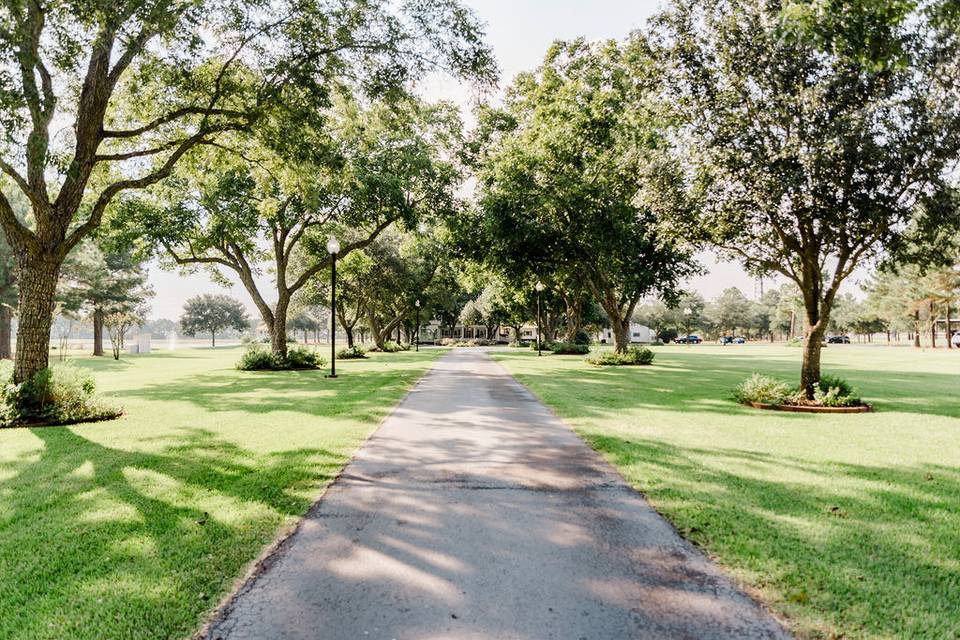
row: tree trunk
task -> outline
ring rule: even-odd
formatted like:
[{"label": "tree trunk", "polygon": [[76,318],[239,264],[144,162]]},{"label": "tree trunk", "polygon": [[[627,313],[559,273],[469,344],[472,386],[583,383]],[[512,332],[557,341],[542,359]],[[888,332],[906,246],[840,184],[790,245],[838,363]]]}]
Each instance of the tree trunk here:
[{"label": "tree trunk", "polygon": [[825,330],[825,323],[811,323],[811,327],[806,334],[803,349],[803,357],[801,375],[801,386],[805,391],[808,400],[814,400],[814,391],[821,377],[821,359],[822,341]]},{"label": "tree trunk", "polygon": [[12,359],[12,347],[11,343],[12,331],[12,321],[13,313],[11,307],[4,305],[0,305],[0,359]]},{"label": "tree trunk", "polygon": [[951,305],[949,301],[946,301],[945,308],[946,336],[947,348],[950,349],[952,348],[952,341],[951,326],[952,322],[951,315]]},{"label": "tree trunk", "polygon": [[562,294],[566,309],[565,311],[566,321],[564,341],[568,343],[574,343],[576,339],[576,335],[580,329],[581,323],[583,298],[579,295],[572,295]]},{"label": "tree trunk", "polygon": [[211,343],[213,348],[215,348],[216,345],[215,340],[215,331],[211,331]]},{"label": "tree trunk", "polygon": [[354,335],[352,327],[344,326],[343,328],[347,338],[347,347],[352,349],[354,346]]},{"label": "tree trunk", "polygon": [[93,316],[93,356],[104,356],[103,343],[103,311],[99,308],[95,308]]},{"label": "tree trunk", "polygon": [[20,383],[31,379],[38,373],[49,366],[49,344],[56,288],[59,275],[60,263],[26,256],[19,259],[19,317],[14,375],[14,383]]},{"label": "tree trunk", "polygon": [[806,317],[806,323],[803,348],[803,356],[800,385],[805,391],[806,397],[809,401],[814,399],[814,391],[821,378],[821,361],[822,341],[829,324],[830,304],[818,299],[812,294],[805,297]]},{"label": "tree trunk", "polygon": [[937,324],[935,314],[935,309],[934,302],[931,300],[929,303],[929,309],[931,329],[930,330],[931,344],[931,348],[936,348],[936,344]]},{"label": "tree trunk", "polygon": [[915,348],[921,348],[920,333],[920,312],[918,308],[914,313],[914,326],[913,339]]},{"label": "tree trunk", "polygon": [[[286,358],[288,351],[286,325],[290,298],[289,294],[285,295],[281,293],[274,310],[271,319],[272,323],[267,323],[271,330],[271,351],[274,356],[282,358]],[[335,341],[335,335],[331,339]]]},{"label": "tree trunk", "polygon": [[629,323],[629,319],[624,319],[617,321],[611,317],[611,327],[614,337],[615,352],[621,354],[626,352],[631,340]]}]

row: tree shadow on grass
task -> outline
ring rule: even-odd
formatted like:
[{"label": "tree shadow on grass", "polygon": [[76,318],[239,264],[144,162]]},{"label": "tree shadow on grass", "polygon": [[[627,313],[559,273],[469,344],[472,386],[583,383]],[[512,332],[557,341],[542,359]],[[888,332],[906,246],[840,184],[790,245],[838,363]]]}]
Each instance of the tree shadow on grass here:
[{"label": "tree shadow on grass", "polygon": [[408,369],[387,369],[383,370],[366,370],[351,376],[348,372],[335,380],[325,378],[326,371],[243,372],[224,370],[186,375],[169,382],[148,385],[135,389],[125,390],[117,396],[121,400],[126,397],[162,402],[189,402],[209,412],[240,411],[260,414],[278,411],[293,411],[314,415],[332,416],[344,411],[361,418],[383,410],[385,396],[393,397],[407,387],[415,373]]},{"label": "tree shadow on grass", "polygon": [[156,452],[122,450],[98,444],[67,428],[32,430],[45,446],[0,466],[0,633],[3,638],[126,637],[183,637],[192,632],[212,604],[287,519],[305,513],[313,495],[336,475],[345,463],[347,456],[322,449],[300,449],[262,455],[244,449],[201,429],[186,429],[171,437],[169,444]]},{"label": "tree shadow on grass", "polygon": [[[758,410],[739,405],[733,399],[734,387],[755,372],[771,375],[793,384],[799,373],[798,364],[792,361],[774,358],[695,353],[687,354],[669,353],[659,357],[650,367],[598,367],[579,362],[572,366],[520,372],[516,376],[548,400],[557,399],[565,415],[573,418],[606,415],[624,410],[642,408],[691,412],[703,411],[729,415],[755,415]],[[825,367],[824,372],[838,373],[851,382],[860,395],[882,412],[902,412],[960,418],[960,375],[948,373],[872,371],[838,366]],[[810,421],[821,417],[814,414],[778,413],[778,417],[785,420]]]},{"label": "tree shadow on grass", "polygon": [[[960,633],[960,509],[960,469],[937,465],[906,467],[880,467],[834,463],[820,463],[752,451],[682,447],[651,440],[587,434],[589,444],[609,457],[678,529],[682,534],[745,575],[797,623],[801,629],[815,637],[831,637],[835,630],[852,637],[954,638]],[[822,478],[837,479],[829,484],[816,481]]]}]

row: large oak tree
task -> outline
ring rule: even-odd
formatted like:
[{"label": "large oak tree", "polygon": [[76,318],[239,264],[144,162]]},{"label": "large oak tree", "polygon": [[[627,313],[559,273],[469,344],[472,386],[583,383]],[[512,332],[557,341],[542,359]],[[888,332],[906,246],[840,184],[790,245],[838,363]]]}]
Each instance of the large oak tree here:
[{"label": "large oak tree", "polygon": [[939,241],[956,234],[959,222],[947,176],[960,151],[960,108],[956,38],[934,28],[927,14],[911,3],[880,0],[834,3],[825,12],[819,3],[760,0],[678,0],[654,23],[668,83],[666,95],[684,121],[690,182],[695,185],[700,205],[692,216],[687,209],[674,226],[708,240],[758,274],[778,272],[801,288],[807,323],[801,380],[809,399],[820,376],[821,344],[840,285],[860,266],[910,246],[909,239]]},{"label": "large oak tree", "polygon": [[480,139],[472,150],[478,170],[480,200],[479,215],[464,228],[485,243],[484,260],[508,276],[529,272],[568,297],[583,285],[608,315],[618,352],[625,350],[630,342],[629,321],[640,299],[653,291],[671,299],[679,281],[693,270],[689,253],[679,243],[659,233],[659,221],[650,201],[669,196],[670,168],[664,161],[663,149],[668,146],[668,127],[651,98],[659,80],[643,38],[639,36],[624,43],[555,42],[539,69],[517,76],[503,110],[487,110],[481,114]]},{"label": "large oak tree", "polygon": [[[280,357],[286,354],[287,314],[294,296],[312,279],[329,268],[331,258],[325,247],[328,236],[337,234],[341,241],[340,259],[368,245],[395,222],[413,228],[422,220],[446,215],[456,208],[459,171],[450,160],[450,145],[458,139],[460,124],[456,109],[450,104],[428,105],[412,99],[362,106],[344,97],[327,113],[323,130],[299,131],[299,140],[288,137],[277,140],[225,139],[226,143],[199,153],[151,199],[143,198],[129,215],[135,230],[144,230],[178,265],[211,267],[221,279],[225,270],[238,278],[251,297],[271,335],[272,352]],[[269,271],[273,278],[272,292],[265,289],[260,278]]]},{"label": "large oak tree", "polygon": [[426,0],[401,4],[380,0],[84,0],[4,0],[0,12],[0,169],[31,202],[34,225],[28,228],[14,213],[5,182],[0,194],[0,223],[16,256],[20,285],[19,323],[14,381],[23,381],[47,366],[54,296],[60,268],[69,251],[101,224],[105,211],[122,195],[164,180],[189,150],[215,141],[222,133],[255,130],[263,110],[285,104],[290,127],[310,121],[317,104],[327,104],[331,78],[348,76],[371,95],[393,94],[428,69],[443,67],[463,76],[489,78],[493,65],[476,19],[455,0]]}]

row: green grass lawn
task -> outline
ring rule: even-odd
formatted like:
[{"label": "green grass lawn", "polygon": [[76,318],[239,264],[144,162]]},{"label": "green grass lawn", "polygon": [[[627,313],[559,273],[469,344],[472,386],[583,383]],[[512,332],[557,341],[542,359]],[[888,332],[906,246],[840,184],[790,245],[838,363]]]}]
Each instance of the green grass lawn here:
[{"label": "green grass lawn", "polygon": [[75,426],[0,430],[0,639],[179,638],[188,637],[281,528],[296,521],[378,423],[439,354],[438,350],[374,355],[368,360],[338,362],[339,380],[324,379],[324,371],[267,373],[240,372],[232,369],[241,349],[195,349],[137,357],[80,359],[78,363],[96,370],[99,388],[122,405],[127,413],[117,421]]},{"label": "green grass lawn", "polygon": [[824,350],[824,372],[845,376],[878,411],[872,414],[820,415],[765,412],[740,406],[730,400],[732,387],[755,371],[777,375],[795,384],[799,377],[800,350],[784,346],[659,347],[653,367],[596,368],[573,356],[543,356],[517,350],[495,356],[599,451],[687,537],[715,558],[787,621],[799,635],[818,638],[960,638],[960,352],[918,352],[905,348],[834,346]]}]

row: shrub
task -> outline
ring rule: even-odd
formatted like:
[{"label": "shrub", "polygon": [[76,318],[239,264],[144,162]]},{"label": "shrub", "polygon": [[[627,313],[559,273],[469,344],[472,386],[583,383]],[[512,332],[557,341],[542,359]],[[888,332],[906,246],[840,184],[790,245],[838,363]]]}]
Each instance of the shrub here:
[{"label": "shrub", "polygon": [[325,360],[316,352],[304,347],[289,347],[286,357],[278,357],[268,350],[258,347],[253,347],[246,351],[237,365],[238,369],[247,371],[307,369],[317,369],[325,365]]},{"label": "shrub", "polygon": [[440,339],[439,343],[442,346],[455,346],[458,341],[453,338],[448,337]]},{"label": "shrub", "polygon": [[579,345],[589,345],[592,341],[589,333],[583,329],[577,330],[574,340],[574,342]]},{"label": "shrub", "polygon": [[588,344],[576,343],[557,342],[551,345],[551,350],[554,354],[563,355],[584,355],[590,353],[590,348]]},{"label": "shrub", "polygon": [[382,348],[378,347],[371,348],[370,351],[392,353],[409,350],[409,345],[402,345],[392,340],[388,340],[383,344]]},{"label": "shrub", "polygon": [[625,352],[621,354],[614,351],[606,351],[601,353],[595,357],[586,359],[592,364],[603,366],[622,366],[645,365],[651,364],[655,356],[654,352],[645,347],[629,346]]},{"label": "shrub", "polygon": [[280,368],[278,360],[271,351],[256,347],[254,347],[247,350],[243,355],[237,365],[238,369],[247,371],[268,370],[275,370]]},{"label": "shrub", "polygon": [[[543,350],[551,350],[555,343],[547,340],[542,340],[539,347]],[[529,342],[529,348],[534,351],[538,350],[538,344],[535,338]]]},{"label": "shrub", "polygon": [[354,346],[342,349],[336,353],[336,358],[340,360],[357,359],[362,359],[367,357],[365,351],[355,344]]},{"label": "shrub", "polygon": [[845,380],[836,376],[828,375],[822,375],[815,390],[815,401],[823,406],[834,407],[856,406],[862,404],[862,400],[857,396],[853,387]]},{"label": "shrub", "polygon": [[304,347],[293,347],[288,349],[284,368],[291,369],[317,369],[325,365],[325,360],[314,350]]},{"label": "shrub", "polygon": [[852,386],[845,380],[837,376],[829,375],[821,375],[818,386],[822,392],[828,392],[833,389],[838,389],[838,396],[855,396],[855,391]]},{"label": "shrub", "polygon": [[95,381],[91,372],[79,368],[70,363],[62,363],[40,371],[30,380],[16,385],[10,381],[13,367],[5,366],[0,373],[7,382],[0,391],[0,426],[11,426],[22,424],[44,424],[55,425],[112,419],[121,415],[122,411],[96,395]]},{"label": "shrub", "polygon": [[[755,402],[774,405],[787,404],[801,405],[809,403],[804,390],[768,376],[755,373],[733,391],[737,401],[743,403]],[[823,376],[814,391],[814,403],[826,407],[837,407],[856,406],[863,403],[849,384],[843,379],[833,376]]]},{"label": "shrub", "polygon": [[734,389],[734,396],[737,401],[744,404],[748,404],[752,402],[775,405],[784,404],[791,398],[792,390],[790,386],[783,381],[757,373],[755,373]]}]

